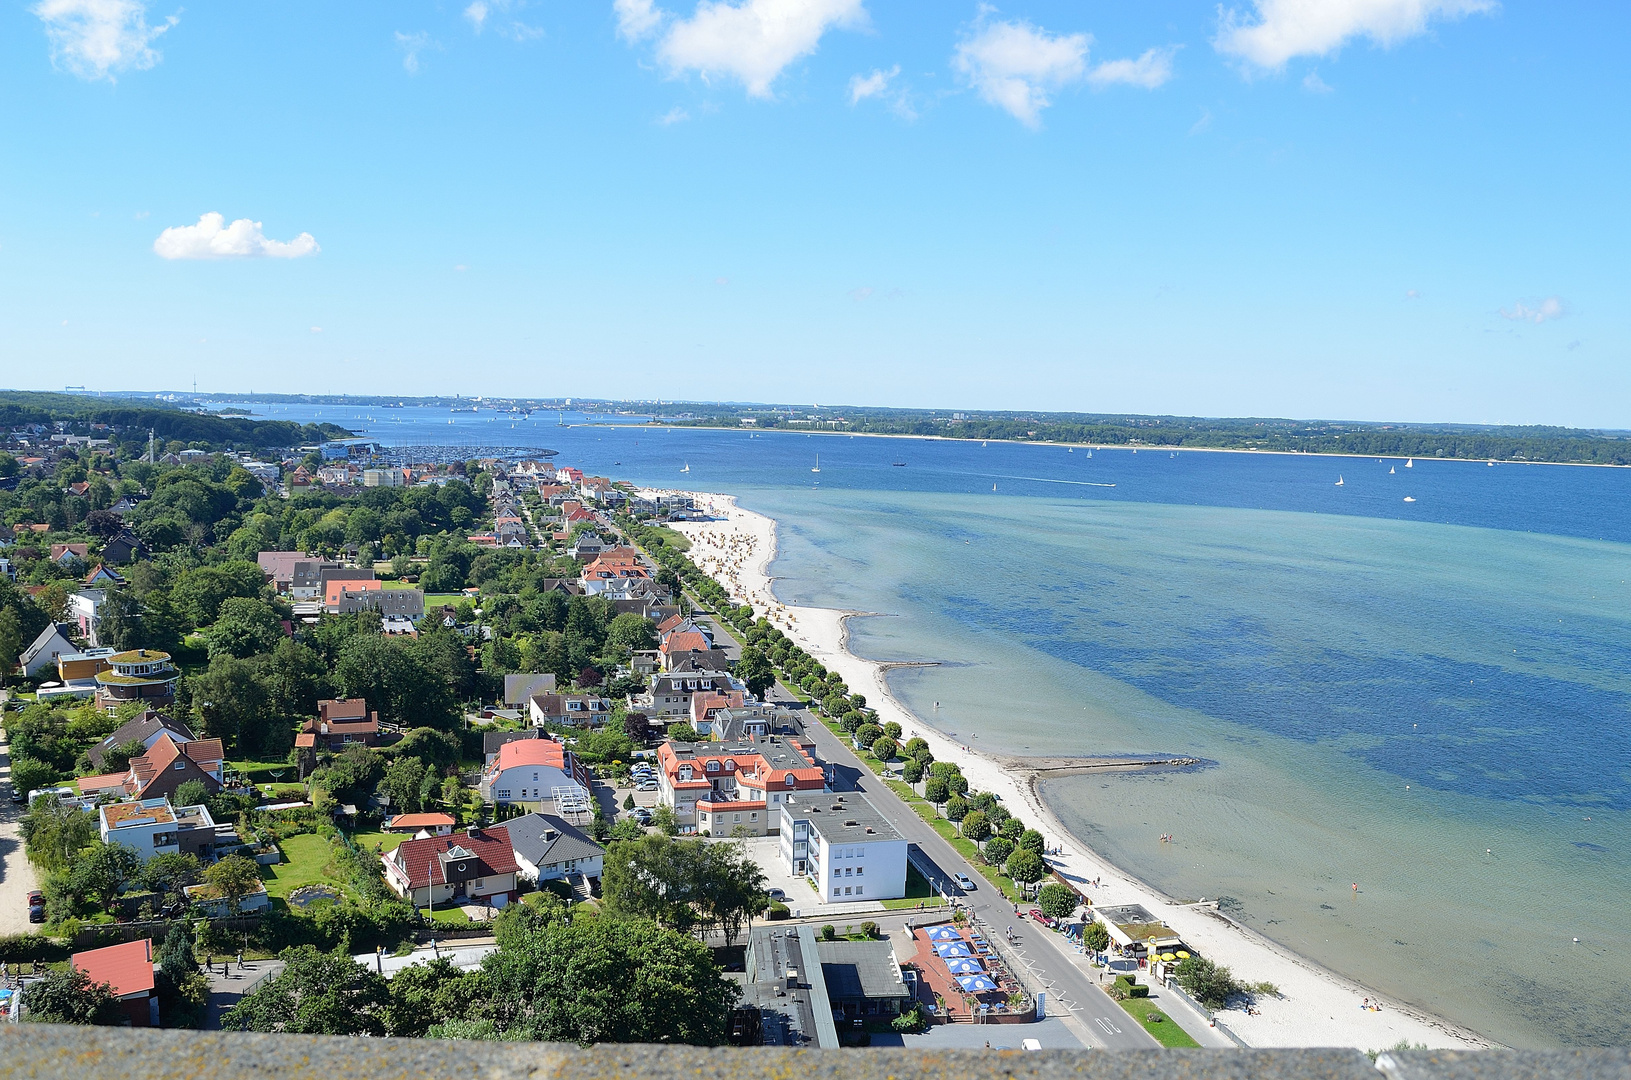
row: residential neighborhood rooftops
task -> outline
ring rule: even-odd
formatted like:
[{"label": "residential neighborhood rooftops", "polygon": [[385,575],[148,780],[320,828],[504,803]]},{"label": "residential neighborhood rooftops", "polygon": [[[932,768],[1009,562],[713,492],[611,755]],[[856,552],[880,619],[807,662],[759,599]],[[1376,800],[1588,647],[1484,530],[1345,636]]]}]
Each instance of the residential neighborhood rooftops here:
[{"label": "residential neighborhood rooftops", "polygon": [[98,810],[108,830],[154,824],[169,824],[176,820],[175,812],[166,798],[104,805]]},{"label": "residential neighborhood rooftops", "polygon": [[402,814],[389,818],[385,823],[385,829],[395,831],[402,830],[413,831],[443,827],[452,828],[456,823],[452,816],[444,813],[427,812],[425,813]]},{"label": "residential neighborhood rooftops", "polygon": [[72,966],[86,974],[91,982],[109,985],[116,997],[124,997],[151,992],[155,985],[151,939],[143,939],[73,954],[71,958]]},{"label": "residential neighborhood rooftops", "polygon": [[563,768],[565,764],[566,750],[561,744],[549,739],[528,739],[507,742],[498,749],[495,761],[496,767],[501,770],[531,765],[547,765],[557,768]]},{"label": "residential neighborhood rooftops", "polygon": [[446,882],[444,862],[455,862],[461,859],[477,862],[477,876],[487,877],[515,872],[519,869],[509,835],[500,826],[484,830],[474,828],[447,836],[429,837],[405,841],[389,857],[403,873],[413,889]]},{"label": "residential neighborhood rooftops", "polygon": [[502,828],[509,835],[514,852],[534,866],[588,859],[601,855],[605,850],[588,835],[562,818],[553,814],[531,813],[505,822],[495,828]]}]

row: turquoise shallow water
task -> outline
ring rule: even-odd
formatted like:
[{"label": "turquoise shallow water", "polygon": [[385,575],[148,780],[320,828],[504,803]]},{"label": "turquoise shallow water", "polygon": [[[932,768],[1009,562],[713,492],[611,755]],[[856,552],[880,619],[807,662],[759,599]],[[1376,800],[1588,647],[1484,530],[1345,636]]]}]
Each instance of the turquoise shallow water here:
[{"label": "turquoise shallow water", "polygon": [[734,493],[780,522],[779,594],[793,602],[886,612],[852,623],[852,648],[875,660],[940,660],[940,667],[895,670],[891,685],[919,715],[973,744],[1013,753],[1183,752],[1214,763],[1197,772],[1050,781],[1043,794],[1070,829],[1120,865],[1176,897],[1231,897],[1247,923],[1315,960],[1511,1045],[1546,1046],[1631,1042],[1631,586],[1631,470],[1291,456],[1115,451],[694,430],[571,426],[573,415],[525,418],[419,409],[381,411],[372,422],[355,407],[279,407],[282,419],[333,419],[393,445],[557,448],[561,462],[646,484]]},{"label": "turquoise shallow water", "polygon": [[895,670],[891,686],[917,714],[987,750],[1021,753],[1177,752],[1217,763],[1197,772],[1053,780],[1043,793],[1065,825],[1113,861],[1176,897],[1232,897],[1246,922],[1315,960],[1504,1042],[1526,1046],[1622,1042],[1631,1037],[1631,917],[1623,901],[1631,881],[1631,764],[1626,741],[1631,553],[1624,544],[1487,529],[1274,511],[904,493],[756,494],[744,501],[782,521],[778,592],[791,601],[887,612],[896,617],[852,621],[852,647],[869,658],[939,660],[943,666]]}]

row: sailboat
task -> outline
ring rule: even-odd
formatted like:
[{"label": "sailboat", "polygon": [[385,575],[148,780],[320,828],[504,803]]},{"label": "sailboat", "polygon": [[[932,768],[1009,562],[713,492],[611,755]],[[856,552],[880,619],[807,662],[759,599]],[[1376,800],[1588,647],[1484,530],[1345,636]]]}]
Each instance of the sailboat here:
[{"label": "sailboat", "polygon": [[993,492],[997,492],[997,485],[995,482],[993,485]]},{"label": "sailboat", "polygon": [[688,460],[682,468],[681,473],[688,473],[691,471],[689,467]]},{"label": "sailboat", "polygon": [[1092,456],[1092,451],[1090,448],[1087,453],[1087,455],[1090,459]]},{"label": "sailboat", "polygon": [[1396,469],[1390,466],[1389,473],[1391,475],[1396,475]]},{"label": "sailboat", "polygon": [[1416,501],[1414,497],[1406,496],[1403,501],[1407,503],[1412,503]]},{"label": "sailboat", "polygon": [[1345,482],[1341,474],[1339,474],[1339,478],[1334,486],[1344,486]]},{"label": "sailboat", "polygon": [[816,455],[816,462],[815,466],[810,470],[814,473],[820,473],[821,469],[819,463],[819,455]]},{"label": "sailboat", "polygon": [[1413,457],[1407,460],[1405,467],[1407,468],[1413,468]]},{"label": "sailboat", "polygon": [[1494,467],[1496,463],[1494,460],[1489,460],[1486,464],[1490,467]]}]

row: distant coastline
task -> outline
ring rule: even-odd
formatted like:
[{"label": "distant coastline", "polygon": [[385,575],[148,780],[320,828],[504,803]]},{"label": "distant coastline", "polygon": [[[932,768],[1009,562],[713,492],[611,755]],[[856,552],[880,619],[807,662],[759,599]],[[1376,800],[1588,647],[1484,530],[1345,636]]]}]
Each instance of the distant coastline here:
[{"label": "distant coastline", "polygon": [[1005,445],[1051,447],[1097,451],[1141,451],[1179,453],[1220,453],[1256,456],[1319,457],[1335,459],[1408,461],[1418,457],[1423,461],[1474,463],[1492,460],[1499,466],[1547,465],[1604,468],[1631,468],[1631,463],[1492,459],[1481,455],[1461,457],[1413,455],[1402,453],[1365,453],[1348,450],[1293,450],[1143,443],[1076,442],[1027,439],[985,438],[928,434],[777,428],[759,429],[721,424],[680,424],[647,422],[640,424],[615,423],[593,424],[585,426],[650,430],[715,430],[795,436],[800,435],[833,438],[864,438],[963,443],[1000,443]]}]

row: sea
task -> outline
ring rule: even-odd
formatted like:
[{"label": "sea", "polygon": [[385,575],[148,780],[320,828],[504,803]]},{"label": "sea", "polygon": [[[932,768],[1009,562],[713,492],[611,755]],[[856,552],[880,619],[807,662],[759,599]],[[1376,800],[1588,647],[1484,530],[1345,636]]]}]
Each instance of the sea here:
[{"label": "sea", "polygon": [[877,613],[851,621],[851,649],[870,660],[921,662],[890,671],[891,689],[925,722],[989,752],[1020,755],[1182,754],[1205,762],[1198,768],[1048,780],[1042,795],[1071,833],[1119,866],[1176,899],[1218,899],[1235,918],[1318,963],[1509,1046],[1548,1047],[1631,1043],[1631,470],[1504,463],[1106,448],[661,427],[627,416],[252,404],[256,418],[332,421],[389,446],[527,455],[549,447],[560,463],[645,485],[725,492],[778,521],[777,594],[786,602]]}]

